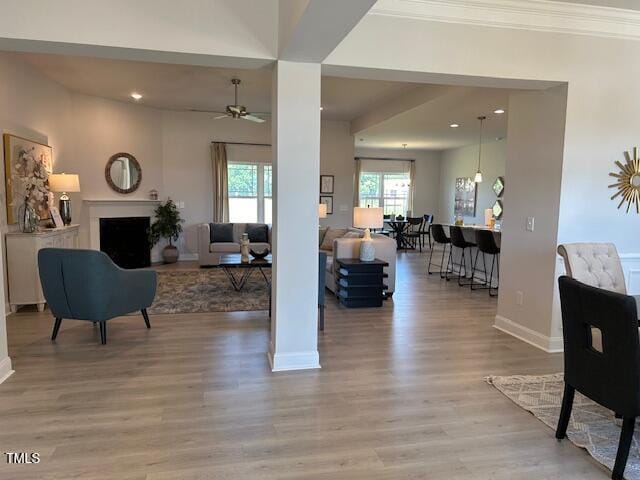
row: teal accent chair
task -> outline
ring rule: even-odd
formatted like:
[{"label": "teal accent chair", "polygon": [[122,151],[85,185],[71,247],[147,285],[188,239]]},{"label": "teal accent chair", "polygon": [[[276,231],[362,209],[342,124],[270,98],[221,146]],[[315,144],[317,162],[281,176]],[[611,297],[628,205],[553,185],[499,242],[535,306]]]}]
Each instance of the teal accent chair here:
[{"label": "teal accent chair", "polygon": [[326,270],[326,260],[327,256],[326,252],[319,252],[319,270],[318,293],[319,321],[319,330],[324,332],[324,320],[325,298]]},{"label": "teal accent chair", "polygon": [[157,276],[155,271],[146,269],[126,270],[119,267],[102,251],[75,249],[43,248],[38,253],[39,273],[44,296],[55,319],[52,340],[56,339],[62,319],[86,320],[100,325],[101,344],[106,344],[106,324],[107,320],[136,311],[141,311],[147,328],[151,327],[146,309],[152,304],[156,292]]}]

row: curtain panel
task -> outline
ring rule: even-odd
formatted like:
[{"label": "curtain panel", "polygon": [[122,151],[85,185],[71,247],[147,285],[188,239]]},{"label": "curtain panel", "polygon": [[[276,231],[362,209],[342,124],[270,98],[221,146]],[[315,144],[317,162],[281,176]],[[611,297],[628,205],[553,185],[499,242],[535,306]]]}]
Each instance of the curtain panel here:
[{"label": "curtain panel", "polygon": [[212,167],[213,175],[213,190],[214,194],[213,203],[213,222],[229,222],[229,216],[228,179],[228,166],[226,144],[221,142],[214,142],[211,146]]},{"label": "curtain panel", "polygon": [[354,192],[353,207],[359,207],[360,197],[359,189],[362,164],[361,160],[359,159],[355,159],[354,182]]}]

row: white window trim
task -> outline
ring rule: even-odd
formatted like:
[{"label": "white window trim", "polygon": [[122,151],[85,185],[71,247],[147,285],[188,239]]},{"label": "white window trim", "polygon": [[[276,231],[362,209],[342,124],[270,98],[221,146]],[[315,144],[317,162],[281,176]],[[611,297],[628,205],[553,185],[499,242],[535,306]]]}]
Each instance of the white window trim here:
[{"label": "white window trim", "polygon": [[256,199],[257,203],[257,223],[264,223],[265,217],[265,210],[264,208],[265,198],[272,198],[272,196],[265,197],[264,192],[264,173],[266,165],[270,167],[273,164],[266,162],[236,161],[229,161],[227,165],[257,165],[257,196],[228,197],[231,198]]}]

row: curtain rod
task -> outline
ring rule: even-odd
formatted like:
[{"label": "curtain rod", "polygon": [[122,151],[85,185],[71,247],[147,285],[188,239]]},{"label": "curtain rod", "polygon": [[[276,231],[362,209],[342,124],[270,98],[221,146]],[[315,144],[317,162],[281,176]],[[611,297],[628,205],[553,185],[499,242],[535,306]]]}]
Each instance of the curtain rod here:
[{"label": "curtain rod", "polygon": [[241,142],[230,142],[214,141],[210,142],[213,143],[223,143],[229,145],[238,145],[259,146],[267,146],[271,147],[272,145],[271,144],[261,143]]},{"label": "curtain rod", "polygon": [[373,160],[394,161],[402,161],[415,162],[415,159],[398,158],[388,157],[354,157],[354,160]]}]

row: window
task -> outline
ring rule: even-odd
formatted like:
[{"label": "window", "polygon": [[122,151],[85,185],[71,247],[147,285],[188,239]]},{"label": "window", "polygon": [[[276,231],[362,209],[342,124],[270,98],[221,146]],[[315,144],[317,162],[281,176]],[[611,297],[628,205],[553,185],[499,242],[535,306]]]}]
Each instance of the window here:
[{"label": "window", "polygon": [[361,172],[360,179],[359,193],[360,197],[359,202],[361,207],[382,207],[385,215],[406,215],[408,208],[409,186],[409,173]]},{"label": "window", "polygon": [[246,223],[271,223],[272,214],[271,210],[272,200],[272,190],[271,186],[272,176],[272,169],[271,165],[259,163],[233,163],[229,162],[228,168],[229,222]]}]

